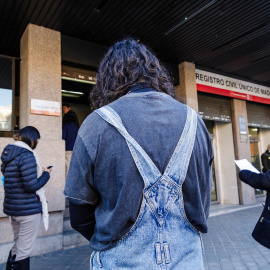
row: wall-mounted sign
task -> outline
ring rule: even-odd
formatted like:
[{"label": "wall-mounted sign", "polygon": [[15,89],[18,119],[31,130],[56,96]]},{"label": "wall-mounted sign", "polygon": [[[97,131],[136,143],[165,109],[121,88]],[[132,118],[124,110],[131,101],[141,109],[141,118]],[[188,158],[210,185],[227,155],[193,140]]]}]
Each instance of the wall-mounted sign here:
[{"label": "wall-mounted sign", "polygon": [[240,80],[204,71],[196,69],[196,78],[197,90],[200,91],[220,95],[257,102],[261,103],[270,104],[270,88]]},{"label": "wall-mounted sign", "polygon": [[240,137],[240,141],[244,143],[248,141],[248,134],[246,121],[245,117],[241,116],[239,116],[239,121]]},{"label": "wall-mounted sign", "polygon": [[60,116],[60,102],[50,101],[47,100],[31,99],[31,108],[30,112],[33,114],[45,115],[54,116]]},{"label": "wall-mounted sign", "polygon": [[94,71],[86,70],[72,67],[66,66],[62,66],[62,79],[75,81],[93,84],[96,84],[96,72]]}]

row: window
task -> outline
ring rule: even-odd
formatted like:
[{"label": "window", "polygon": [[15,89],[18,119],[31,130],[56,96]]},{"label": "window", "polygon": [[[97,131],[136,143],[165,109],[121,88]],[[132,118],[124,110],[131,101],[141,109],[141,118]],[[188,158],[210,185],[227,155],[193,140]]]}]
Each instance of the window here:
[{"label": "window", "polygon": [[1,57],[0,58],[0,131],[11,131],[13,128],[12,122],[13,101],[12,77],[12,67],[13,63],[12,59]]}]

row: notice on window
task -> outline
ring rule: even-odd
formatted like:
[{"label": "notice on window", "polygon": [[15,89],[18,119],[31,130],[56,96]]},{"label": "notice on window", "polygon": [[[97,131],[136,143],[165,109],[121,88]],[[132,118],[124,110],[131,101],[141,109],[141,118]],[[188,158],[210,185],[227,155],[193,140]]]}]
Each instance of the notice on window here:
[{"label": "notice on window", "polygon": [[50,101],[47,100],[31,99],[31,108],[30,112],[33,114],[45,115],[52,116],[60,116],[60,102]]},{"label": "notice on window", "polygon": [[240,170],[249,170],[256,173],[261,173],[246,159],[242,159],[240,160],[235,160],[236,165],[238,166]]}]

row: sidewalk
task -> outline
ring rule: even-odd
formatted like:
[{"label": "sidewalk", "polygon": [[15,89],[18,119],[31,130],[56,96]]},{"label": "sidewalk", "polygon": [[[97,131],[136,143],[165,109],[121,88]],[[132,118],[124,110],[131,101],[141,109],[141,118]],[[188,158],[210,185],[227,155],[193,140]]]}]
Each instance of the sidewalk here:
[{"label": "sidewalk", "polygon": [[229,206],[215,205],[211,211],[210,217],[208,222],[209,226],[209,233],[204,235],[203,236],[205,270],[228,270],[232,269],[239,270],[245,270],[270,269],[270,251],[258,243],[252,238],[251,234],[256,223],[263,209],[262,202],[264,202],[264,198],[260,198],[255,205],[245,206]]},{"label": "sidewalk", "polygon": [[[251,237],[251,233],[262,211],[262,202],[264,202],[264,197],[258,199],[256,204],[247,206],[233,205],[212,205],[208,222],[209,226],[209,234],[202,235],[204,246],[204,254],[205,270],[249,270],[270,269],[270,250],[260,245]],[[51,269],[58,270],[62,269],[79,270],[88,270],[91,251],[88,246],[79,247],[67,250],[63,250],[46,254],[31,258],[31,270],[42,270]],[[2,264],[0,270],[4,270],[6,265]]]}]

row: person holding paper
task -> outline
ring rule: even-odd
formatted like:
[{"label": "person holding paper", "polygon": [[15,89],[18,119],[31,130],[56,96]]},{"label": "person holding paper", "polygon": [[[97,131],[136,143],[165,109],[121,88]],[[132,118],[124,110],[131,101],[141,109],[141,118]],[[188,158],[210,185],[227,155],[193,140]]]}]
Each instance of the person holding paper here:
[{"label": "person holding paper", "polygon": [[253,172],[249,170],[241,170],[239,174],[239,179],[252,187],[256,189],[266,190],[267,191],[267,195],[264,207],[264,209],[253,231],[252,235],[254,239],[264,246],[268,248],[270,248],[270,191],[270,170],[269,170],[265,173],[259,173]]}]

